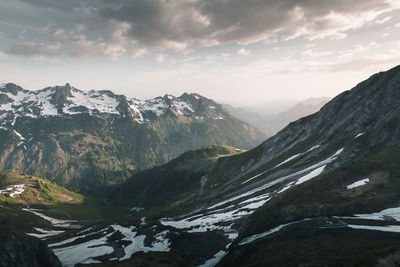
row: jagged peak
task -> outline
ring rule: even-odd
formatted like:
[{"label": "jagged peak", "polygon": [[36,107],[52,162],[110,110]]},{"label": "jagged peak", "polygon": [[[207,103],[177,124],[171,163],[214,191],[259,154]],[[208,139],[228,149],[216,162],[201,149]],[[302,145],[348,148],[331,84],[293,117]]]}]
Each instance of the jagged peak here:
[{"label": "jagged peak", "polygon": [[[29,116],[33,117],[42,116],[51,116],[72,115],[84,113],[88,113],[92,115],[109,114],[128,116],[132,116],[138,123],[148,122],[168,113],[178,116],[192,117],[199,119],[209,118],[216,119],[222,119],[226,117],[225,110],[220,109],[220,105],[209,99],[195,93],[184,93],[178,97],[168,94],[150,99],[146,100],[141,100],[134,98],[127,99],[125,95],[116,94],[110,90],[97,90],[83,91],[72,86],[68,82],[64,85],[57,85],[34,91],[26,90],[16,85],[12,84],[6,85],[8,91],[13,88],[13,97],[9,93],[10,99],[3,100],[0,109],[12,113],[13,109],[15,114],[10,116],[15,122],[15,118],[19,116]],[[4,102],[8,106],[3,106]],[[20,90],[24,93],[19,94]]]},{"label": "jagged peak", "polygon": [[0,85],[0,90],[7,93],[8,92],[14,95],[16,95],[21,91],[26,91],[26,90],[16,84],[12,83],[4,83]]}]

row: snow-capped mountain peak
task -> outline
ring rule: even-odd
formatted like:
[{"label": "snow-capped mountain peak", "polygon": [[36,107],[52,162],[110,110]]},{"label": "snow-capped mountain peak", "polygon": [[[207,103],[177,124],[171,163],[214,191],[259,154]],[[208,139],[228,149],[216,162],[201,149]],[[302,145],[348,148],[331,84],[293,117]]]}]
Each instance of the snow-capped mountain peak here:
[{"label": "snow-capped mountain peak", "polygon": [[30,117],[34,118],[50,116],[64,116],[80,114],[88,114],[96,116],[111,115],[129,116],[139,123],[143,123],[151,121],[169,112],[179,116],[201,119],[207,118],[212,119],[222,119],[230,115],[218,104],[211,100],[196,94],[189,94],[185,93],[179,97],[168,95],[147,100],[128,99],[123,95],[118,95],[108,90],[98,91],[94,90],[88,91],[82,91],[69,85],[48,87],[37,91],[32,91],[26,90],[12,83],[0,85],[0,118],[3,124],[9,122],[13,125],[18,117]]}]

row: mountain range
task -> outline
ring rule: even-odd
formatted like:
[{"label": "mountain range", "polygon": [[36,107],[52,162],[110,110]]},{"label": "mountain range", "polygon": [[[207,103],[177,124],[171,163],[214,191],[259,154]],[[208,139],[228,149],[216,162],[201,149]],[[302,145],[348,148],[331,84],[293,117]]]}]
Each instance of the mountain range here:
[{"label": "mountain range", "polygon": [[[186,151],[172,160],[133,174],[130,178],[112,187],[102,199],[90,199],[62,188],[55,184],[26,174],[4,173],[0,201],[0,209],[8,221],[23,231],[46,242],[64,266],[72,266],[79,263],[94,266],[126,266],[142,263],[157,266],[395,266],[399,264],[400,246],[398,241],[400,229],[399,166],[400,148],[400,65],[387,71],[376,74],[332,99],[317,112],[290,123],[276,134],[252,149],[246,150],[241,146],[215,146]],[[7,127],[22,125],[23,118],[7,115]],[[53,196],[53,200],[42,203],[32,196]],[[134,120],[140,117],[131,117],[138,125],[144,125],[149,117],[143,116],[143,123]],[[69,111],[71,104],[65,104],[57,113]],[[18,128],[17,133],[27,140],[28,133]],[[92,113],[84,116],[98,117]],[[223,121],[213,117],[211,121]],[[3,131],[11,134],[12,129]]]},{"label": "mountain range", "polygon": [[[287,226],[300,227],[303,238],[313,239],[316,229],[328,229],[320,236],[318,231],[318,242],[323,242],[324,234],[336,236],[338,233],[360,239],[366,239],[373,244],[374,240],[369,238],[369,230],[377,230],[391,232],[396,231],[400,215],[397,208],[400,204],[398,196],[398,147],[400,143],[400,66],[388,71],[376,74],[359,84],[351,90],[342,93],[323,106],[320,111],[291,123],[278,133],[250,151],[227,157],[220,157],[211,170],[192,181],[197,184],[195,197],[180,198],[176,213],[169,211],[167,217],[160,220],[163,225],[190,232],[223,231],[232,241],[225,241],[231,248],[222,252],[216,249],[214,259],[226,255],[226,259],[221,261],[221,266],[256,266],[265,260],[264,250],[274,254],[279,252],[266,248],[273,247],[276,241],[270,241],[269,235]],[[395,251],[399,248],[391,245],[397,237],[396,234],[374,238],[389,248],[383,252],[372,250],[374,260],[390,256],[388,251]],[[317,264],[327,264],[334,256],[324,258],[323,253],[329,254],[329,247],[322,249],[319,254],[310,248],[314,252],[304,253],[305,259],[318,259]],[[357,265],[365,265],[372,258],[359,256],[356,260],[352,259],[352,250],[347,246],[347,253],[344,258]],[[140,200],[127,196],[131,206],[143,204]],[[285,256],[275,261],[271,260],[270,265],[284,265]],[[357,245],[342,241],[356,251],[366,249]],[[361,221],[357,221],[356,214],[365,214]],[[159,175],[158,180],[169,179],[167,175]],[[124,191],[130,191],[128,180],[124,187]],[[291,230],[286,237],[290,241]],[[285,245],[281,238],[279,244]],[[237,239],[234,233],[240,234]],[[166,186],[164,194],[169,190]],[[332,238],[326,242],[334,242]],[[248,260],[250,256],[255,260]]]},{"label": "mountain range", "polygon": [[110,91],[82,91],[69,85],[50,87],[37,91],[26,90],[13,83],[0,85],[0,169],[21,169],[31,174],[50,179],[80,192],[98,193],[108,186],[120,183],[132,174],[169,161],[187,150],[222,144],[248,149],[260,143],[265,138],[262,133],[250,125],[235,118],[220,105],[211,100],[196,94],[184,94],[179,97],[168,95],[143,101],[115,94]]},{"label": "mountain range", "polygon": [[[316,112],[332,98],[324,97],[319,97],[317,98],[311,98],[296,102],[297,101],[275,101],[279,103],[274,105],[275,104],[269,102],[264,105],[266,105],[264,109],[255,107],[236,107],[226,104],[224,106],[232,115],[250,124],[259,129],[268,136],[272,136],[285,127],[289,123],[298,119],[312,114]],[[272,106],[269,109],[268,106]]]}]

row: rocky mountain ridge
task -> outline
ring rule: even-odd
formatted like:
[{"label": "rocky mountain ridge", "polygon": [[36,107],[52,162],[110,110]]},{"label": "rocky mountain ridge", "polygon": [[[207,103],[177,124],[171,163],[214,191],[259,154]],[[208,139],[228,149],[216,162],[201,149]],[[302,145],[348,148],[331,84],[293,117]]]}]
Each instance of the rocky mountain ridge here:
[{"label": "rocky mountain ridge", "polygon": [[129,99],[123,95],[118,95],[109,90],[97,91],[93,90],[86,92],[70,86],[68,83],[64,86],[57,86],[49,87],[36,91],[32,91],[26,90],[12,83],[0,85],[0,112],[3,125],[8,123],[15,124],[15,120],[19,117],[25,116],[35,118],[46,116],[59,116],[66,115],[87,114],[99,116],[109,114],[133,117],[136,122],[141,123],[149,122],[168,112],[174,113],[176,115],[201,119],[207,118],[216,119],[222,119],[232,116],[219,105],[212,101],[197,94],[189,94],[185,93],[178,97],[167,95],[147,100],[140,100],[133,98]]},{"label": "rocky mountain ridge", "polygon": [[[386,72],[379,73],[360,83],[351,90],[343,92],[321,108],[319,112],[303,118],[291,123],[273,137],[269,138],[258,147],[248,152],[238,156],[226,159],[225,165],[235,166],[224,170],[227,181],[232,181],[238,178],[267,170],[275,165],[291,167],[293,171],[297,165],[303,167],[322,155],[333,155],[338,149],[343,149],[334,162],[328,164],[327,169],[335,168],[347,162],[362,158],[369,154],[400,144],[400,126],[398,122],[400,115],[400,108],[398,104],[400,100],[400,65]],[[257,179],[268,176],[266,172]]]},{"label": "rocky mountain ridge", "polygon": [[[318,228],[321,223],[318,218],[321,214],[347,216],[353,216],[356,212],[363,213],[379,212],[384,209],[398,207],[397,202],[387,201],[396,195],[397,182],[395,162],[397,153],[393,156],[393,149],[400,144],[400,66],[388,71],[376,74],[351,89],[337,96],[316,113],[293,122],[257,147],[241,154],[219,158],[214,167],[199,179],[195,198],[179,200],[179,213],[170,212],[167,216],[171,217],[159,219],[162,225],[189,232],[202,232],[212,230],[221,230],[229,237],[234,247],[239,242],[259,238],[279,230],[289,224],[296,224],[298,220],[307,220],[311,218]],[[357,162],[383,150],[390,161],[379,158],[383,162],[380,166],[375,159]],[[371,185],[352,191],[346,188],[367,180],[371,181]],[[318,195],[318,181],[322,181],[330,189]],[[213,260],[220,259],[230,251],[216,251]],[[334,201],[339,199],[347,204],[334,209]],[[287,197],[294,195],[298,198],[292,202]],[[387,231],[398,224],[384,228],[377,228]],[[369,222],[374,227],[378,227],[379,223]],[[389,183],[387,174],[390,170],[391,174]],[[303,206],[298,205],[300,200],[305,202]],[[131,205],[141,204],[135,200]],[[284,205],[285,209],[281,211],[279,207]],[[323,221],[322,224],[336,223]],[[157,179],[162,179],[167,176],[161,176]],[[235,234],[240,234],[237,240]],[[321,203],[314,199],[321,199]],[[331,173],[341,174],[336,176]],[[312,203],[307,202],[312,199]]]},{"label": "rocky mountain ridge", "polygon": [[14,84],[5,84],[0,87],[0,169],[18,169],[34,175],[50,179],[77,191],[103,194],[106,187],[118,184],[133,173],[164,163],[178,156],[187,150],[203,148],[208,146],[225,144],[247,149],[259,144],[264,138],[263,134],[254,128],[230,115],[222,106],[209,99],[196,94],[184,94],[178,98],[168,95],[145,101],[129,99],[122,95],[117,95],[109,91],[81,91],[69,85],[50,87],[37,91],[28,91]]}]

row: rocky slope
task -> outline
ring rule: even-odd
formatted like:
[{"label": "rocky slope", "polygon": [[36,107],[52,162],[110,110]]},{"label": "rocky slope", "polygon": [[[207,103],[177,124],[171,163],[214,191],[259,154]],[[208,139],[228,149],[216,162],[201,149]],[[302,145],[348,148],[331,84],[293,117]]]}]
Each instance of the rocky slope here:
[{"label": "rocky slope", "polygon": [[400,185],[398,164],[400,160],[400,146],[396,146],[365,158],[324,173],[303,184],[295,186],[272,198],[256,211],[243,223],[240,235],[226,257],[217,266],[297,266],[301,264],[307,266],[394,266],[399,264],[399,258],[400,246],[398,242],[400,225],[400,198],[399,193]]},{"label": "rocky slope", "polygon": [[232,116],[220,105],[211,100],[196,94],[184,94],[178,98],[168,95],[145,101],[129,99],[122,95],[117,95],[109,91],[94,91],[84,92],[72,87],[68,84],[64,86],[49,87],[38,91],[28,91],[14,84],[2,84],[0,90],[0,169],[19,169],[38,176],[54,180],[60,184],[82,192],[101,193],[105,186],[116,184],[121,182],[133,173],[167,162],[187,150],[205,147],[210,145],[225,144],[243,148],[251,148],[263,140],[263,134],[247,124],[240,121]]},{"label": "rocky slope", "polygon": [[165,164],[136,174],[131,177],[125,182],[119,186],[109,195],[108,199],[117,205],[131,207],[138,207],[148,209],[163,207],[164,210],[175,210],[183,200],[196,199],[200,195],[205,193],[202,186],[207,181],[206,175],[215,165],[219,158],[244,152],[242,150],[226,146],[215,146],[204,149],[192,150],[184,153],[177,158]]},{"label": "rocky slope", "polygon": [[[212,230],[221,230],[231,239],[226,243],[228,248],[236,233],[241,235],[233,244],[253,235],[257,236],[276,232],[286,224],[309,217],[318,218],[321,214],[347,216],[353,215],[359,212],[371,213],[398,207],[397,175],[396,168],[399,154],[391,150],[400,144],[400,67],[376,74],[352,89],[341,94],[324,106],[319,112],[291,123],[280,132],[252,150],[238,155],[220,158],[213,169],[206,174],[207,179],[203,184],[203,195],[197,194],[197,198],[185,199],[180,203],[180,214],[169,213],[172,218],[161,218],[162,225],[188,232],[202,232]],[[343,187],[359,183],[363,184],[368,177],[373,183],[367,187],[373,191],[348,191]],[[369,221],[364,224],[355,224],[356,227],[368,225],[385,229],[397,229],[398,222],[382,224]],[[385,154],[383,162],[388,162],[391,166],[375,164],[378,159],[368,160],[368,157],[380,152]],[[331,172],[335,173],[326,192],[320,179]],[[349,163],[360,164],[365,167],[358,167],[341,178]],[[212,260],[217,261],[230,251],[228,250],[217,250]],[[375,257],[388,256],[388,251],[382,254],[377,253]],[[296,207],[302,200],[306,206]],[[298,198],[289,198],[295,191]],[[280,210],[281,205],[287,205],[286,209]],[[388,216],[384,211],[379,218]],[[363,158],[368,163],[358,163]],[[385,177],[385,172],[393,173]],[[239,257],[247,257],[239,252]],[[246,223],[249,216],[253,219]],[[391,235],[390,240],[398,236]],[[327,209],[320,209],[321,205]],[[319,189],[323,195],[318,194]],[[329,194],[333,190],[334,194]]]},{"label": "rocky slope", "polygon": [[15,231],[8,227],[0,223],[0,266],[5,267],[29,266],[36,267],[57,267],[61,265],[58,259],[45,243]]},{"label": "rocky slope", "polygon": [[323,107],[319,112],[291,123],[276,135],[268,139],[258,147],[240,155],[221,160],[216,168],[210,173],[209,178],[217,180],[224,185],[218,189],[218,194],[232,190],[248,191],[274,181],[278,184],[280,178],[290,176],[285,182],[317,169],[321,172],[340,166],[345,163],[359,159],[376,152],[400,144],[400,108],[398,104],[400,100],[400,66],[388,71],[376,74],[354,88],[339,95]]}]

